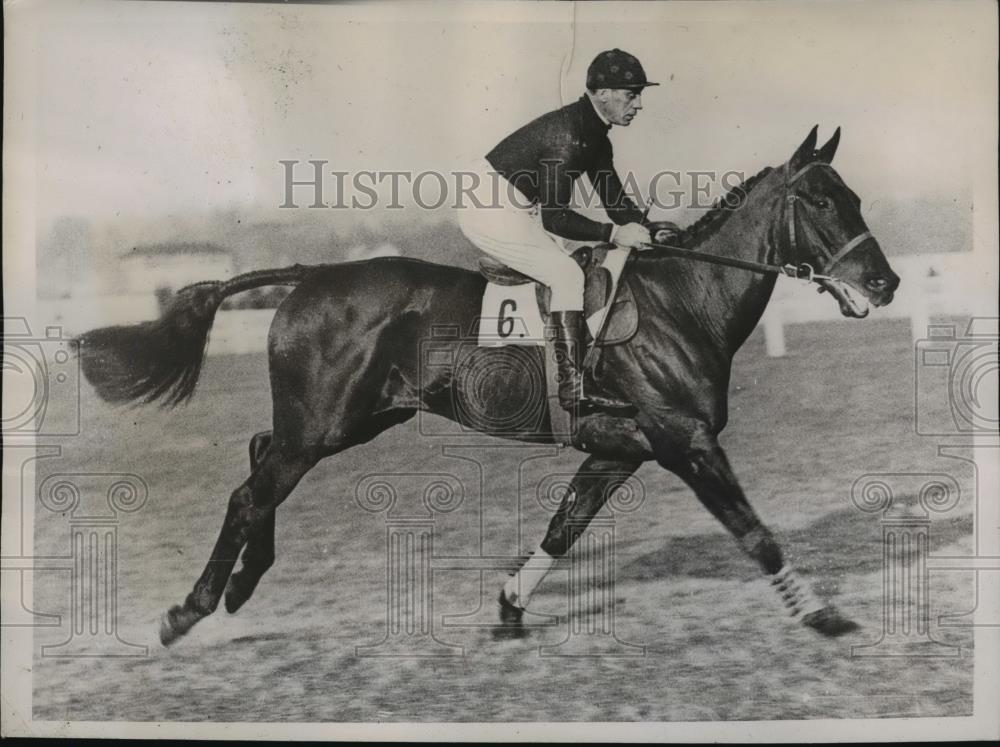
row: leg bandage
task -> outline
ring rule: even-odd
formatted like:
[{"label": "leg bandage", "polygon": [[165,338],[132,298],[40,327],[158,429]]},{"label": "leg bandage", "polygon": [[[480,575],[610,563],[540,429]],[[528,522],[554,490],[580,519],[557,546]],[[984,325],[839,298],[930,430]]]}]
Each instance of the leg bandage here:
[{"label": "leg bandage", "polygon": [[516,574],[511,577],[504,586],[504,595],[511,604],[522,608],[526,608],[534,592],[557,560],[539,548],[527,561]]},{"label": "leg bandage", "polygon": [[805,615],[819,611],[823,606],[812,593],[808,585],[800,580],[791,567],[786,565],[777,573],[770,577],[770,582],[788,613],[794,618],[798,619]]}]

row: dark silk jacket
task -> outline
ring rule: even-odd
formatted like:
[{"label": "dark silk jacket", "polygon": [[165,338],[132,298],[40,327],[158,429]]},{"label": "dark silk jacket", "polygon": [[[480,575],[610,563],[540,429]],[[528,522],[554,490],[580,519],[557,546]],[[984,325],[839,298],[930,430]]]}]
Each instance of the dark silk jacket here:
[{"label": "dark silk jacket", "polygon": [[534,204],[540,204],[543,225],[547,231],[568,239],[583,241],[609,241],[614,225],[592,220],[570,209],[575,181],[584,173],[588,176],[612,221],[619,225],[642,221],[642,213],[625,192],[613,164],[613,150],[608,135],[611,126],[604,123],[587,96],[583,95],[579,100],[541,116],[509,135],[486,155],[487,162]]}]

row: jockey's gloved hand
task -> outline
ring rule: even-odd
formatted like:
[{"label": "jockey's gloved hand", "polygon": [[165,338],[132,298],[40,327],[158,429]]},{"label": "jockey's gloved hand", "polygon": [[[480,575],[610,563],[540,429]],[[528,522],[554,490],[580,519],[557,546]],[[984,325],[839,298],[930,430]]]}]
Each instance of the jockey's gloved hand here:
[{"label": "jockey's gloved hand", "polygon": [[646,244],[650,244],[651,238],[650,232],[644,225],[637,223],[628,223],[628,224],[617,226],[613,232],[611,238],[611,242],[618,246],[635,249],[644,249]]},{"label": "jockey's gloved hand", "polygon": [[678,242],[681,232],[680,227],[675,223],[668,221],[649,221],[644,224],[651,234],[653,242],[661,244],[673,244]]}]

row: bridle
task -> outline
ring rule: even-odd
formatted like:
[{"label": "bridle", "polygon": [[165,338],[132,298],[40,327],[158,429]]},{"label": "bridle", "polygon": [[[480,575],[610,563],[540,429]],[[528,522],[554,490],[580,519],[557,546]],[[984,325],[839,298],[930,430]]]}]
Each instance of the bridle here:
[{"label": "bridle", "polygon": [[[715,255],[671,245],[651,242],[648,246],[670,256],[685,258],[744,269],[765,274],[780,274],[809,282],[836,281],[828,272],[855,249],[873,236],[870,231],[865,231],[849,240],[835,252],[829,251],[824,245],[820,248],[825,260],[818,273],[810,262],[790,263],[780,265]],[[815,167],[833,167],[823,161],[813,161],[792,174],[790,162],[784,165],[785,181],[784,209],[789,247],[792,257],[799,256],[800,252],[797,239],[795,206],[800,198],[793,190],[793,186],[806,172]]]},{"label": "bridle", "polygon": [[[795,266],[796,274],[792,276],[810,281],[822,279],[829,280],[833,279],[829,274],[833,267],[841,261],[851,252],[867,240],[873,238],[870,231],[865,231],[846,242],[837,252],[830,252],[824,245],[820,244],[820,250],[826,259],[820,270],[821,274],[816,273],[811,264],[805,262]],[[790,162],[785,163],[785,210],[787,222],[789,246],[793,256],[799,256],[799,249],[797,241],[795,207],[800,198],[793,190],[794,183],[811,169],[817,167],[833,168],[829,163],[822,161],[813,161],[790,175]],[[804,278],[802,272],[808,273]]]}]

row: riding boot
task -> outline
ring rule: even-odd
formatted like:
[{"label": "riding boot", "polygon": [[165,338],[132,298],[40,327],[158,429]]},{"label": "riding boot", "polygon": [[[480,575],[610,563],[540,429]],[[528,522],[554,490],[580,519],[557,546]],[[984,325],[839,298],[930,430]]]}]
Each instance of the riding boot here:
[{"label": "riding boot", "polygon": [[555,330],[554,347],[558,374],[560,406],[572,412],[578,405],[582,409],[596,409],[627,410],[633,407],[627,403],[604,395],[584,391],[581,363],[584,346],[583,331],[583,311],[552,311],[550,317]]}]

